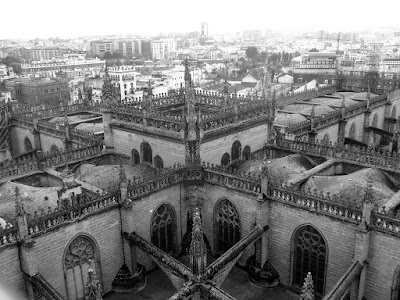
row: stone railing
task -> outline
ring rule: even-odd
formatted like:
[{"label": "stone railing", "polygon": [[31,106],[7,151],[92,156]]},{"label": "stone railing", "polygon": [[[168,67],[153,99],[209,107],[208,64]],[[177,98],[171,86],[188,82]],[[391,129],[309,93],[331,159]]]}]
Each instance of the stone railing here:
[{"label": "stone railing", "polygon": [[371,215],[371,226],[376,230],[390,234],[398,236],[400,236],[400,216],[398,215],[396,216],[386,212],[382,211],[381,212],[373,211]]},{"label": "stone railing", "polygon": [[5,247],[16,244],[18,236],[18,229],[16,225],[16,223],[11,224],[7,223],[6,228],[4,228],[4,229],[0,227],[0,250]]},{"label": "stone railing", "polygon": [[266,196],[271,199],[285,204],[335,218],[345,221],[357,224],[361,222],[362,216],[362,208],[360,205],[354,204],[334,195],[332,196],[328,193],[319,192],[316,190],[299,191],[294,189],[286,184],[280,186],[277,184],[271,184],[268,188]]},{"label": "stone railing", "polygon": [[276,107],[280,107],[292,104],[296,102],[297,101],[305,101],[313,98],[318,97],[325,95],[334,93],[337,91],[336,86],[328,85],[329,86],[320,87],[307,90],[300,92],[295,93],[285,96],[280,97],[276,99]]},{"label": "stone railing", "polygon": [[83,112],[90,111],[100,112],[102,106],[98,105],[92,105],[76,104],[72,104],[74,105],[62,106],[58,105],[54,106],[26,106],[15,108],[12,112],[12,117],[23,118],[27,118],[31,119],[36,118],[41,119],[45,118],[49,118],[57,116],[61,116],[66,114]]},{"label": "stone railing", "polygon": [[381,149],[371,148],[361,148],[356,146],[346,145],[343,148],[333,144],[325,145],[317,140],[316,143],[311,143],[307,141],[295,140],[290,140],[282,138],[277,138],[276,143],[276,147],[298,153],[305,153],[325,157],[330,157],[342,160],[366,164],[381,167],[395,169],[400,169],[400,153],[391,153]]},{"label": "stone railing", "polygon": [[35,276],[30,276],[26,274],[23,274],[26,276],[24,276],[37,294],[41,295],[40,299],[51,300],[64,300],[64,298],[39,274],[33,275]]},{"label": "stone railing", "polygon": [[71,203],[76,204],[65,208],[52,210],[50,207],[47,211],[35,211],[35,213],[28,216],[28,234],[31,236],[37,236],[46,233],[46,232],[68,224],[73,222],[99,213],[119,205],[120,194],[118,192],[109,195],[94,197],[81,197],[79,203]]},{"label": "stone railing", "polygon": [[204,180],[209,183],[227,187],[242,191],[256,196],[261,193],[261,178],[259,175],[255,175],[251,173],[237,173],[220,166],[216,166],[203,163],[204,175]]},{"label": "stone railing", "polygon": [[146,179],[135,177],[131,180],[128,181],[128,196],[131,200],[138,199],[144,196],[152,193],[169,187],[173,185],[184,181],[189,176],[188,172],[186,168],[180,165],[173,166],[175,167],[159,170],[158,169],[158,173],[154,176],[154,179]]},{"label": "stone railing", "polygon": [[102,145],[92,145],[90,146],[85,146],[81,148],[75,148],[67,150],[63,150],[53,153],[49,152],[33,154],[28,157],[10,159],[2,162],[0,166],[0,179],[27,174],[31,172],[42,170],[46,167],[50,167],[61,164],[65,164],[72,161],[87,159],[101,154],[102,150]]}]

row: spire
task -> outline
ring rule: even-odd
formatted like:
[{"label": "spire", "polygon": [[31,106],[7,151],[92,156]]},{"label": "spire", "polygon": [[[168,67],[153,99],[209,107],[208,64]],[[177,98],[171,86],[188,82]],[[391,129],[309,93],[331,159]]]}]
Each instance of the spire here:
[{"label": "spire", "polygon": [[108,69],[106,66],[104,80],[102,88],[102,94],[101,96],[102,106],[107,108],[111,108],[111,106],[117,102],[117,97],[115,89],[113,84],[112,83],[110,75],[108,73]]},{"label": "spire", "polygon": [[85,289],[85,300],[102,300],[102,290],[101,285],[98,279],[95,269],[96,268],[92,266],[92,262],[93,261],[89,260],[87,270],[88,277]]},{"label": "spire", "polygon": [[191,77],[189,66],[188,59],[186,56],[185,63],[185,72],[184,76],[185,84],[185,89],[186,91],[190,89],[191,89],[192,82]]},{"label": "spire", "polygon": [[311,111],[310,118],[311,130],[315,129],[314,128],[315,114],[315,107],[316,106],[312,105],[312,109]]},{"label": "spire", "polygon": [[126,173],[124,168],[122,162],[120,163],[119,172],[119,183],[126,183],[127,181]]},{"label": "spire", "polygon": [[364,197],[363,201],[366,203],[372,203],[373,199],[373,182],[371,177],[369,176],[367,180],[367,185],[365,190]]},{"label": "spire", "polygon": [[305,279],[304,285],[303,285],[301,294],[300,296],[300,300],[314,300],[314,286],[311,273],[312,272],[308,272],[307,276]]},{"label": "spire", "polygon": [[17,186],[16,185],[15,190],[16,204],[15,202],[16,210],[16,215],[19,216],[23,216],[25,213],[25,209],[24,204],[25,203],[21,202],[20,195],[19,187]]},{"label": "spire", "polygon": [[202,228],[202,223],[200,213],[198,208],[196,206],[193,218],[192,237],[189,251],[190,255],[191,267],[193,275],[199,275],[203,274],[207,264],[207,250],[206,245],[204,241],[204,236]]}]

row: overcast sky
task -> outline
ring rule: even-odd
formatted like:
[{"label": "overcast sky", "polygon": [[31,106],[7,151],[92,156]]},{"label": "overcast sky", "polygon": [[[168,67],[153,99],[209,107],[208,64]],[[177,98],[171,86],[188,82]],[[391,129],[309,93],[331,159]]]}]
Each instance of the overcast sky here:
[{"label": "overcast sky", "polygon": [[393,26],[400,27],[400,20],[399,16],[400,0],[309,0],[305,1],[297,0],[259,0],[247,1],[205,0],[193,1],[185,0],[77,0],[5,0],[1,2],[0,27],[0,39],[9,38],[21,38],[76,37],[85,35],[132,34],[156,34],[162,32],[181,32],[200,31],[200,22],[207,22],[209,26],[209,34],[231,32],[240,32],[247,29],[271,29],[277,31],[300,31],[304,30],[315,31],[323,29],[332,32],[349,32],[368,29],[373,29],[379,26]]}]

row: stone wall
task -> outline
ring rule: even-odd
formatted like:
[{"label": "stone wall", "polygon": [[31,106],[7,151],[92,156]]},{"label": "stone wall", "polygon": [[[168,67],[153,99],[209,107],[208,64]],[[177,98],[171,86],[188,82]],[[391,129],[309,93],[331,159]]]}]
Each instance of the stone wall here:
[{"label": "stone wall", "polygon": [[371,232],[371,237],[369,257],[369,264],[367,267],[367,275],[365,291],[365,298],[373,300],[388,299],[392,299],[391,296],[392,289],[396,283],[394,280],[396,271],[400,265],[400,241],[399,237],[375,231]]},{"label": "stone wall", "polygon": [[12,153],[14,156],[22,154],[26,152],[25,145],[24,141],[26,137],[28,137],[31,143],[33,148],[34,148],[34,138],[31,130],[24,128],[15,126],[11,126],[10,134],[11,136],[11,143]]},{"label": "stone wall", "polygon": [[42,152],[46,152],[50,151],[51,146],[54,145],[59,149],[57,150],[66,149],[64,141],[62,139],[53,137],[42,133],[40,133],[40,141],[42,149]]},{"label": "stone wall", "polygon": [[337,141],[338,137],[338,131],[339,127],[338,124],[334,124],[334,125],[328,127],[320,130],[317,134],[316,139],[320,141],[321,143],[326,133],[329,137],[329,142],[335,143]]},{"label": "stone wall", "polygon": [[25,293],[24,288],[24,280],[23,275],[21,271],[19,259],[19,252],[17,246],[10,246],[0,251],[0,292],[6,291],[14,294],[16,293],[22,296]]},{"label": "stone wall", "polygon": [[243,150],[246,145],[250,146],[251,152],[253,152],[263,148],[264,144],[268,139],[268,124],[262,124],[262,125],[237,132],[235,133],[220,137],[217,139],[202,142],[201,147],[201,157],[202,161],[219,165],[221,164],[221,159],[224,153],[228,153],[231,158],[231,151],[232,145],[236,140],[240,141],[242,150]]},{"label": "stone wall", "polygon": [[277,202],[272,202],[268,205],[270,209],[269,222],[268,258],[270,262],[276,269],[279,273],[281,282],[285,285],[290,285],[293,259],[292,239],[294,233],[300,226],[310,224],[318,230],[326,240],[328,252],[328,256],[327,261],[328,265],[326,277],[325,292],[329,291],[350,266],[354,258],[355,238],[355,225],[349,223],[338,221],[322,215],[318,215],[307,211],[289,207]]},{"label": "stone wall", "polygon": [[138,134],[139,133],[125,131],[114,128],[113,127],[112,131],[114,143],[114,148],[116,153],[123,154],[132,157],[132,150],[135,149],[141,154],[140,147],[141,143],[145,142],[149,143],[152,149],[153,161],[154,163],[154,158],[157,154],[162,158],[164,167],[168,167],[173,165],[176,163],[185,163],[185,151],[184,144],[171,141],[159,138],[160,137]]},{"label": "stone wall", "polygon": [[111,291],[111,284],[120,267],[122,266],[123,262],[122,240],[119,213],[119,209],[113,209],[106,212],[73,223],[35,238],[36,243],[34,245],[39,272],[60,294],[66,298],[66,286],[64,276],[64,272],[63,259],[68,245],[77,235],[82,234],[88,235],[94,240],[98,247],[100,259],[101,271],[101,281],[104,293]]}]

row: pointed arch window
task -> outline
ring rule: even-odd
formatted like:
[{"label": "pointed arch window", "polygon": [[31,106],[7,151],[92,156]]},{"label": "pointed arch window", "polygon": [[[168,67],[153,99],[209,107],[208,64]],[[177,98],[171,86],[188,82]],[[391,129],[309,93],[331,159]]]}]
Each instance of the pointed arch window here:
[{"label": "pointed arch window", "polygon": [[314,284],[315,293],[320,296],[323,294],[324,290],[325,282],[327,251],[327,246],[325,241],[321,234],[311,225],[306,225],[297,230],[294,236],[294,245],[293,249],[294,253],[293,270],[293,284],[300,289],[308,272],[311,272]]},{"label": "pointed arch window", "polygon": [[241,226],[240,217],[236,209],[232,203],[227,199],[222,199],[217,205],[215,209],[215,221],[216,251],[217,254],[221,254],[225,252],[229,249],[239,241],[241,237]]},{"label": "pointed arch window", "polygon": [[67,248],[64,257],[65,276],[67,291],[67,295],[69,300],[83,299],[85,298],[84,293],[88,275],[88,264],[89,260],[95,263],[96,272],[101,283],[101,278],[100,265],[99,265],[95,243],[87,236],[80,235],[74,238]]},{"label": "pointed arch window", "polygon": [[33,147],[31,141],[27,136],[24,141],[25,151],[28,152],[33,150]]},{"label": "pointed arch window", "polygon": [[241,159],[241,154],[242,148],[241,150],[241,145],[240,141],[236,141],[232,144],[231,151],[231,158],[232,162],[238,159]]},{"label": "pointed arch window", "polygon": [[171,206],[167,204],[162,204],[156,211],[153,216],[151,224],[151,240],[154,245],[162,250],[167,253],[171,253],[175,252],[176,248],[176,215],[174,210]]},{"label": "pointed arch window", "polygon": [[152,158],[152,149],[148,142],[143,142],[141,145],[142,162],[145,162],[152,163],[153,159]]}]

